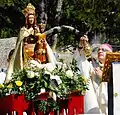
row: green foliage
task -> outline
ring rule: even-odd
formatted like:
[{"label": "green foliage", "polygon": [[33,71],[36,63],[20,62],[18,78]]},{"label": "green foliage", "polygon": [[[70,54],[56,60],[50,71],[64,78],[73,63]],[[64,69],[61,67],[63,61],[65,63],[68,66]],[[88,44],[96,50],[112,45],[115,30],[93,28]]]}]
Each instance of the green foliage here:
[{"label": "green foliage", "polygon": [[[72,93],[77,92],[77,95],[84,95],[89,86],[89,83],[87,79],[83,76],[81,74],[79,70],[76,66],[76,62],[74,59],[71,64],[68,66],[65,64],[59,63],[61,64],[56,65],[56,68],[51,72],[47,71],[45,68],[41,69],[40,69],[35,66],[25,66],[27,67],[21,70],[14,70],[16,71],[12,74],[12,78],[9,82],[2,84],[0,84],[0,97],[3,97],[12,94],[24,94],[26,98],[26,100],[32,100],[36,103],[34,103],[37,108],[45,112],[51,108],[54,110],[58,110],[59,108],[59,101],[57,101],[53,100],[52,96],[50,96],[50,93],[55,94],[58,100],[59,99],[68,99],[71,94]],[[41,90],[41,89],[45,89],[46,93],[48,92],[48,97],[44,100],[42,100],[36,101],[38,95],[39,97]],[[54,79],[57,78],[56,82],[52,81],[51,75],[53,77],[54,75]]]},{"label": "green foliage", "polygon": [[0,0],[0,4],[6,4],[10,5],[13,4],[13,0]]},{"label": "green foliage", "polygon": [[51,108],[53,112],[54,111],[59,110],[59,107],[57,102],[51,99],[46,99],[48,100],[42,100],[35,102],[35,108],[38,108],[39,110],[44,112],[44,114],[48,114],[47,113]]},{"label": "green foliage", "polygon": [[[101,0],[93,0],[95,1],[89,0],[90,1],[84,0],[64,0],[63,2],[62,9],[60,13],[60,20],[58,25],[67,25],[72,26],[80,30],[81,34],[84,34],[89,31],[90,34],[95,34],[94,32],[96,31],[97,33],[102,32],[104,32],[105,33],[107,38],[110,43],[114,43],[112,39],[117,38],[118,38],[118,41],[119,41],[120,35],[120,12],[119,14],[120,8],[120,2],[117,0],[105,0],[107,1]],[[19,31],[20,27],[23,26],[24,22],[24,17],[22,13],[22,10],[26,7],[29,2],[31,2],[35,5],[37,13],[41,11],[39,11],[39,6],[38,6],[41,1],[37,0],[32,1],[30,0],[24,0],[26,1],[18,0],[1,0],[0,3],[1,4],[0,9],[1,9],[0,12],[0,38],[3,37],[10,37],[18,35],[14,31],[20,32]],[[57,1],[51,2],[48,0],[46,3],[46,11],[48,15],[48,24],[47,29],[48,29],[54,26],[56,21],[56,17],[55,17],[57,12],[56,11]],[[59,46],[60,46],[62,42],[64,42],[68,44],[71,44],[68,39],[69,39],[72,41],[74,41],[74,39],[71,39],[71,35],[67,34],[64,36],[62,33],[60,37],[61,38],[69,38],[64,40],[62,39],[60,39],[58,45]],[[115,43],[118,44],[119,42],[117,42]]]},{"label": "green foliage", "polygon": [[[45,71],[45,69],[41,69],[41,70],[36,67],[32,68],[25,68],[21,70],[15,70],[15,71],[12,75],[12,80],[7,83],[1,84],[0,85],[0,97],[4,97],[11,94],[24,94],[26,98],[26,100],[35,100],[38,95],[40,95],[41,89],[45,89],[47,91],[55,91],[55,87],[54,87],[51,85],[50,74],[47,74]],[[49,98],[44,101],[45,100],[42,100],[35,102],[34,106],[41,110],[45,112],[49,109],[47,108],[53,108],[54,111],[57,107],[57,104],[53,99],[49,97]]]},{"label": "green foliage", "polygon": [[27,0],[26,1],[16,0],[1,0],[0,3],[0,38],[4,38],[9,37],[17,36],[21,26],[23,26],[25,19],[24,21],[24,16],[22,12],[22,11],[26,6],[28,2]]},{"label": "green foliage", "polygon": [[76,92],[77,91],[79,95],[85,95],[83,94],[87,91],[85,90],[88,90],[89,84],[88,80],[83,76],[82,76],[80,71],[78,67],[76,65],[76,61],[73,59],[71,64],[70,65],[66,65],[62,64],[64,65],[60,67],[59,66],[51,73],[54,75],[60,76],[60,78],[62,82],[56,89],[57,93],[57,96],[60,98],[68,98],[68,95],[72,93],[72,92]]},{"label": "green foliage", "polygon": [[0,30],[0,34],[1,38],[8,38],[12,36],[10,35],[17,36],[18,34],[18,30],[13,30],[10,28],[4,28]]},{"label": "green foliage", "polygon": [[114,0],[109,1],[97,0],[93,1],[89,0],[90,1],[84,0],[66,0],[68,1],[64,1],[63,10],[63,15],[62,22],[66,23],[67,24],[71,25],[77,28],[83,34],[89,31],[91,35],[94,34],[92,35],[97,34],[93,32],[101,33],[99,32],[103,32],[105,33],[107,38],[107,42],[114,43],[112,39],[115,37],[113,36],[119,36],[120,38],[119,29],[120,25],[118,19],[119,21],[119,17],[120,5],[118,1],[119,0],[112,1]]},{"label": "green foliage", "polygon": [[[11,94],[13,93],[17,94],[21,94],[24,93],[28,101],[29,100],[34,99],[38,94],[41,90],[43,88],[47,90],[53,90],[55,89],[51,86],[50,81],[50,75],[46,74],[44,69],[39,70],[38,68],[25,68],[22,70],[16,70],[12,75],[12,80],[8,83],[3,84],[4,88],[5,87],[7,88],[5,89],[10,92],[8,92],[7,93]],[[2,90],[3,92],[3,93],[0,94],[1,95],[6,95],[6,93],[6,91]],[[10,88],[9,86],[10,84]]]},{"label": "green foliage", "polygon": [[72,44],[74,46],[76,46],[77,43],[75,39],[75,35],[73,33],[66,31],[62,33],[57,37],[59,38],[57,44],[57,48],[59,48],[59,49]]}]

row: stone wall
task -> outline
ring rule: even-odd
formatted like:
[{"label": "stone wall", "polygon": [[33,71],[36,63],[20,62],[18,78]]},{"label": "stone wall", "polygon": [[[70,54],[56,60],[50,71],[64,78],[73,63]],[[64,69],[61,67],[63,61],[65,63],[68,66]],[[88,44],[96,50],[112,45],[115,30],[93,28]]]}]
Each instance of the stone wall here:
[{"label": "stone wall", "polygon": [[[7,61],[8,55],[12,48],[13,49],[15,46],[17,37],[14,37],[10,38],[0,39],[0,68],[7,68],[8,62]],[[65,51],[59,51],[57,52],[59,56],[59,59],[63,59],[65,63],[70,63],[71,62],[73,57],[73,53],[71,52],[73,52],[73,48],[69,50],[72,50],[70,51],[68,50],[69,48]],[[100,44],[95,44],[91,46],[94,48],[100,46],[98,45]],[[92,52],[94,52],[92,56],[95,57],[96,57],[96,51],[96,50]]]},{"label": "stone wall", "polygon": [[0,39],[0,68],[7,68],[8,63],[7,62],[8,55],[11,49],[13,49],[15,46],[17,37],[12,37],[10,38]]},{"label": "stone wall", "polygon": [[[10,38],[0,39],[0,68],[7,68],[8,63],[7,60],[9,52],[15,47],[17,37],[12,37]],[[71,62],[72,56],[71,52],[67,51],[65,52],[60,52],[58,53],[60,60],[61,58],[65,61],[64,62],[70,63],[68,62]]]}]

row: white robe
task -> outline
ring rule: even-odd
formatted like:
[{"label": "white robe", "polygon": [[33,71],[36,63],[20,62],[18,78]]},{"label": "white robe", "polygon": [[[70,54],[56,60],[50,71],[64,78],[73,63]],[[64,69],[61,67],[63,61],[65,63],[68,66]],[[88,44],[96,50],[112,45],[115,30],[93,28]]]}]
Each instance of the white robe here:
[{"label": "white robe", "polygon": [[90,73],[91,73],[93,69],[92,64],[88,62],[88,61],[84,55],[84,52],[81,51],[81,54],[78,50],[77,48],[74,54],[74,57],[77,62],[77,65],[81,72],[81,74],[82,74],[88,79],[90,79],[89,82],[89,90],[86,91],[84,105],[84,112],[87,113],[96,114],[100,114],[99,105],[98,103],[96,94],[92,83],[92,80],[90,78]]},{"label": "white robe", "polygon": [[6,74],[5,72],[0,72],[0,84],[3,84],[5,80]]}]

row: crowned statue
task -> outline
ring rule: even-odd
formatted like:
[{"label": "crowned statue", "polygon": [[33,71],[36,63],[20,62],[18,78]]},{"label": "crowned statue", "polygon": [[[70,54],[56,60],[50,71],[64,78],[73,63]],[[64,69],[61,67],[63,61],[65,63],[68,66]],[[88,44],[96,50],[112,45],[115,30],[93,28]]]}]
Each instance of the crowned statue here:
[{"label": "crowned statue", "polygon": [[55,67],[56,60],[54,55],[51,49],[46,40],[46,35],[44,33],[44,29],[45,31],[46,24],[43,23],[37,24],[36,17],[35,8],[30,2],[27,7],[24,10],[24,14],[26,21],[25,19],[25,24],[20,30],[17,40],[15,49],[13,54],[9,63],[8,70],[6,78],[5,82],[6,81],[8,81],[12,79],[11,76],[14,70],[17,69],[23,69],[28,63],[29,62],[36,66],[40,67],[38,68],[43,68],[47,67],[48,68],[52,68],[50,69],[51,71],[54,65]]}]

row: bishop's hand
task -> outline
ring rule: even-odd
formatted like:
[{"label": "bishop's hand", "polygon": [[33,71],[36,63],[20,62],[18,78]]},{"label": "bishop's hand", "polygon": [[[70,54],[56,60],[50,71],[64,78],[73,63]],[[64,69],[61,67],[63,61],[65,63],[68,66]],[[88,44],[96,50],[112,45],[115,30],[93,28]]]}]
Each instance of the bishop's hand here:
[{"label": "bishop's hand", "polygon": [[89,36],[85,35],[81,37],[80,38],[80,44],[79,42],[80,49],[83,49],[84,53],[85,56],[88,57],[91,55],[92,51],[90,46],[88,42],[88,37]]},{"label": "bishop's hand", "polygon": [[89,36],[85,35],[81,37],[80,38],[80,45],[79,43],[80,47],[85,47],[88,43],[88,37]]}]

